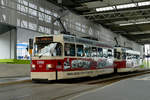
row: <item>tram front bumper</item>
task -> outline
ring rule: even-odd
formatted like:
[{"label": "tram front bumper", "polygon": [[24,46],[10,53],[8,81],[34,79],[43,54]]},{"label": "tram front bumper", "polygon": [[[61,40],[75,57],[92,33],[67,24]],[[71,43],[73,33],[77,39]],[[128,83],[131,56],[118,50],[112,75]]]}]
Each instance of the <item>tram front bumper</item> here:
[{"label": "tram front bumper", "polygon": [[56,72],[31,72],[31,79],[33,80],[37,80],[35,79],[40,80],[40,79],[43,80],[41,79],[50,80],[56,80]]}]

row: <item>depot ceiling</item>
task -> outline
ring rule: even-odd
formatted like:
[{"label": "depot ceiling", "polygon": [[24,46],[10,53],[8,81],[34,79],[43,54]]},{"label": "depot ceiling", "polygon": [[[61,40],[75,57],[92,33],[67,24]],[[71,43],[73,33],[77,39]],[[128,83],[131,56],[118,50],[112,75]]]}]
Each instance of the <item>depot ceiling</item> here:
[{"label": "depot ceiling", "polygon": [[[122,35],[125,36],[130,39],[135,41],[136,42],[141,44],[150,43],[150,39],[149,41],[150,35],[150,1],[148,0],[58,0],[60,2],[57,2],[57,0],[48,0],[49,1],[59,6],[59,5],[67,7],[70,10],[80,15],[85,17],[87,19],[97,23],[101,24],[105,27],[110,29],[114,32]],[[138,39],[134,38],[132,37],[138,37]]]}]

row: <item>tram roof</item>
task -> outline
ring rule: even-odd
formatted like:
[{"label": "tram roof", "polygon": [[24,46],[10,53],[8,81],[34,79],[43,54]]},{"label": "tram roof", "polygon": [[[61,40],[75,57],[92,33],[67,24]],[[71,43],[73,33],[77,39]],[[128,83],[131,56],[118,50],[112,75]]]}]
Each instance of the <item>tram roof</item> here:
[{"label": "tram roof", "polygon": [[126,53],[138,55],[140,55],[140,52],[139,51],[131,50],[127,48],[121,47],[113,47],[121,51],[124,51]]},{"label": "tram roof", "polygon": [[140,55],[140,52],[132,50],[126,50],[126,53],[133,54]]},{"label": "tram roof", "polygon": [[68,35],[63,34],[63,38],[65,42],[71,42],[84,44],[89,45],[99,46],[106,47],[113,48],[113,44],[108,44],[101,41],[93,40],[89,39],[76,36]]},{"label": "tram roof", "polygon": [[70,35],[63,34],[59,34],[57,35],[51,35],[37,36],[38,37],[43,37],[56,36],[62,36],[63,37],[63,41],[66,42],[70,42],[84,44],[88,45],[99,46],[104,47],[113,48],[113,44],[109,44],[101,41],[93,40],[81,37]]}]

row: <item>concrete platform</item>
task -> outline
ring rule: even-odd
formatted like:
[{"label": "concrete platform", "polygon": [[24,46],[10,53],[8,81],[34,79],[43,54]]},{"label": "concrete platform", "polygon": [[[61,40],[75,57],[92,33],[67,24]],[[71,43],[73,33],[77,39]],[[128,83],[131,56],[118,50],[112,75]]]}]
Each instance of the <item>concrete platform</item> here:
[{"label": "concrete platform", "polygon": [[73,97],[67,100],[149,100],[150,96],[150,74],[145,74],[147,75],[140,76],[133,78],[128,79],[120,81],[121,82],[117,82],[111,85],[103,87],[104,88],[99,88],[95,90],[83,93],[79,95]]},{"label": "concrete platform", "polygon": [[72,84],[56,83],[38,83],[26,82],[22,82],[24,83],[16,84],[4,85],[0,85],[0,100],[68,100],[65,98],[70,98],[70,96],[79,94],[85,91],[86,91],[97,88],[99,86],[91,85],[76,84]]},{"label": "concrete platform", "polygon": [[0,64],[0,78],[7,77],[19,77],[17,76],[22,77],[29,77],[30,75],[30,64]]},{"label": "concrete platform", "polygon": [[12,84],[16,83],[27,82],[31,81],[30,77],[12,77],[14,78],[10,77],[12,78],[9,77],[7,78],[0,78],[0,85],[5,85]]}]

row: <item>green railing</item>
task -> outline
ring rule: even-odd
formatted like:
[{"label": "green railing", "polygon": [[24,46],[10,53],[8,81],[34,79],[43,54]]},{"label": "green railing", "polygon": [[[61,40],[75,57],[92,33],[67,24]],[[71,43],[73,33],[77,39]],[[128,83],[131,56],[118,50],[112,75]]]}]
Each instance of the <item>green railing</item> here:
[{"label": "green railing", "polygon": [[30,64],[30,60],[23,60],[11,59],[0,59],[0,64]]}]

